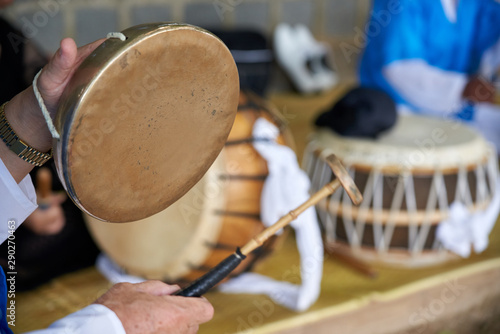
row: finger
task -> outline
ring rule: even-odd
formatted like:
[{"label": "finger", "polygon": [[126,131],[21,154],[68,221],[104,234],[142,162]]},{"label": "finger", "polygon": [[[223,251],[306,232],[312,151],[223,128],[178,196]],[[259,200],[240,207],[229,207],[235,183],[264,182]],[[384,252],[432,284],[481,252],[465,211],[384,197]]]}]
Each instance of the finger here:
[{"label": "finger", "polygon": [[135,284],[136,291],[144,292],[152,295],[159,296],[163,296],[172,294],[174,292],[179,290],[179,286],[175,285],[169,285],[163,282],[156,280],[151,280],[144,282]]},{"label": "finger", "polygon": [[77,68],[85,58],[99,46],[105,39],[101,39],[77,49],[76,44],[72,38],[66,38],[61,41],[60,48],[52,58],[48,65],[44,69],[38,80],[38,87],[43,97],[48,108],[53,109],[67,84]]},{"label": "finger", "polygon": [[212,306],[209,301],[204,298],[183,297],[179,296],[164,296],[165,299],[171,303],[173,298],[177,304],[181,306],[188,312],[190,317],[195,321],[200,324],[208,321],[212,319],[214,314],[214,310]]}]

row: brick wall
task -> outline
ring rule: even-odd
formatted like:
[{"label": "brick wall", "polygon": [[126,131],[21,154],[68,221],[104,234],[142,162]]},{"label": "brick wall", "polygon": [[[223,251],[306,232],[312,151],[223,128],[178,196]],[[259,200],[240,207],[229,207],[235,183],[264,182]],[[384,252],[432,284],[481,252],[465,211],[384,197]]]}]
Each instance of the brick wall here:
[{"label": "brick wall", "polygon": [[47,52],[54,52],[58,47],[59,41],[64,37],[73,37],[79,46],[105,36],[109,31],[120,31],[130,26],[145,22],[164,21],[186,22],[207,28],[214,27],[236,27],[257,28],[270,37],[274,28],[280,22],[295,24],[299,23],[307,25],[318,39],[326,40],[334,47],[337,65],[341,72],[347,67],[352,69],[356,61],[356,54],[350,59],[338,46],[343,42],[352,43],[356,36],[356,28],[363,30],[371,0],[159,0],[16,0],[13,5],[4,10],[2,14],[20,27],[26,35],[34,40]]}]

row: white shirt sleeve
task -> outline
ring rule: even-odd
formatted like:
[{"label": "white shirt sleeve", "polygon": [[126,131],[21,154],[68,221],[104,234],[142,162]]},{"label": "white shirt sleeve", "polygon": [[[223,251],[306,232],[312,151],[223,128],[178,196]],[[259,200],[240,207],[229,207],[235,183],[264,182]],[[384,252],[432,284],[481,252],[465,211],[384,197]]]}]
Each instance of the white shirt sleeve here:
[{"label": "white shirt sleeve", "polygon": [[33,184],[29,175],[28,175],[18,184],[14,179],[0,158],[0,243],[3,243],[7,238],[9,234],[9,228],[15,226],[11,222],[14,221],[16,230],[21,224],[37,207],[35,190]]},{"label": "white shirt sleeve", "polygon": [[116,314],[108,308],[99,304],[92,304],[55,322],[46,329],[38,330],[27,333],[26,334],[99,334],[126,334],[122,324]]},{"label": "white shirt sleeve", "polygon": [[[15,229],[37,208],[35,188],[28,174],[18,185],[0,158],[0,243],[4,242],[12,231],[11,227],[14,225],[10,221],[15,221]],[[90,333],[101,334],[125,334],[124,328],[116,314],[105,306],[98,304],[93,304],[85,308],[55,322],[47,329],[39,330],[29,333],[46,334],[86,334]]]},{"label": "white shirt sleeve", "polygon": [[467,75],[461,73],[446,71],[430,65],[422,59],[409,59],[395,61],[384,67],[382,71],[385,78],[403,98],[414,106],[420,109],[438,113],[452,113],[461,109],[463,101],[462,96],[463,91],[468,81]]},{"label": "white shirt sleeve", "polygon": [[500,38],[495,45],[489,48],[483,55],[481,59],[480,68],[479,70],[480,74],[489,80],[491,80],[500,67]]}]

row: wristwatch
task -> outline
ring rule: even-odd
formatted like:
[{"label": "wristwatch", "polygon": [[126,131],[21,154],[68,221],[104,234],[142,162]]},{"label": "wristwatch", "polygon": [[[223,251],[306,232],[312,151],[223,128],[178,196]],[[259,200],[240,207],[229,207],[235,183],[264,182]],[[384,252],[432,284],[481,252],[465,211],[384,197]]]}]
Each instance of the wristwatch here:
[{"label": "wristwatch", "polygon": [[0,106],[0,137],[10,150],[14,152],[17,156],[21,158],[25,161],[36,166],[42,166],[46,162],[52,157],[52,149],[46,153],[41,152],[22,141],[19,137],[14,131],[11,127],[5,115],[4,108],[8,102],[7,102]]}]

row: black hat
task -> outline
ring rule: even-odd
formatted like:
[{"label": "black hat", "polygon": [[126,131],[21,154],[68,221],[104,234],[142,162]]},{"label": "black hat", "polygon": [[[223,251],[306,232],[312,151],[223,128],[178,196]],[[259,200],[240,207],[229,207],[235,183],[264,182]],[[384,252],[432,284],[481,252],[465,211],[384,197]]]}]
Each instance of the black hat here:
[{"label": "black hat", "polygon": [[331,110],[323,113],[316,119],[315,124],[319,126],[329,127],[340,135],[352,137],[362,137],[375,138],[382,132],[389,129],[396,123],[397,117],[397,113],[395,104],[391,97],[386,93],[377,89],[362,87],[357,87],[350,91],[333,106]]}]

